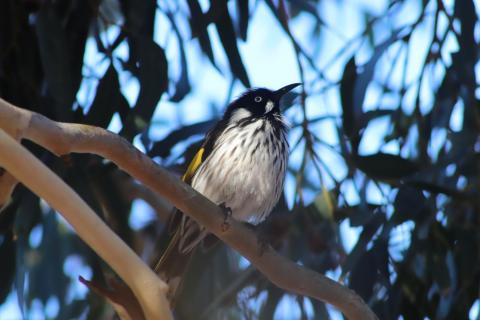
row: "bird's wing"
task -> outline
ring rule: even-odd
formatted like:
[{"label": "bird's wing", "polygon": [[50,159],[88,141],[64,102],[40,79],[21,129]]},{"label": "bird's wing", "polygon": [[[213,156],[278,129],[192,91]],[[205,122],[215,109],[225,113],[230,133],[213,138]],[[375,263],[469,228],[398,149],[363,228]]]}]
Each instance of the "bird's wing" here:
[{"label": "bird's wing", "polygon": [[[221,120],[207,133],[203,142],[193,158],[190,162],[188,166],[186,171],[182,177],[182,181],[190,185],[195,175],[202,164],[208,157],[212,152],[216,141],[219,135],[223,130],[226,126],[225,121]],[[175,210],[168,222],[168,229],[170,234],[175,233],[179,229],[182,219],[183,214],[179,210]]]},{"label": "bird's wing", "polygon": [[200,148],[197,152],[194,157],[189,164],[186,171],[182,177],[182,180],[190,185],[195,174],[200,166],[208,157],[211,153],[213,149],[219,135],[225,128],[228,123],[224,120],[220,120],[207,134]]},{"label": "bird's wing", "polygon": [[182,180],[187,183],[190,184],[196,172],[202,163],[206,160],[213,150],[213,149],[218,137],[228,125],[228,122],[224,119],[220,119],[216,124],[216,125],[207,132],[200,148],[190,162],[188,166],[186,171],[182,177]]},{"label": "bird's wing", "polygon": [[204,149],[203,145],[197,152],[192,160],[189,165],[186,171],[182,177],[182,181],[187,182],[185,183],[191,184],[191,181],[195,173],[204,160],[205,147]]},{"label": "bird's wing", "polygon": [[[179,247],[181,237],[182,221],[185,222],[185,219],[182,219],[183,213],[176,209],[170,219],[168,229],[172,235],[167,247],[159,258],[154,261],[153,267],[154,271],[160,275],[168,283],[170,288],[169,295],[170,300],[173,306],[176,299],[176,293],[181,283],[183,273],[187,266],[193,251],[186,253],[180,252]],[[189,164],[186,171],[182,177],[182,179],[185,183],[190,184],[201,165],[211,153],[215,144],[217,138],[222,129],[220,121],[210,132],[208,132],[202,145]]]}]

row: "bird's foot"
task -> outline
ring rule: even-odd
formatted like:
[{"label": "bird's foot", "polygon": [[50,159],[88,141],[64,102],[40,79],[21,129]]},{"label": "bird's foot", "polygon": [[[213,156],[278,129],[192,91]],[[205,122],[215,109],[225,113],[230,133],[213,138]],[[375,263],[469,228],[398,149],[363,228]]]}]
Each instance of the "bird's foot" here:
[{"label": "bird's foot", "polygon": [[226,202],[222,202],[219,206],[222,210],[224,213],[224,220],[221,227],[222,228],[222,232],[226,232],[230,227],[230,225],[229,220],[232,215],[232,211],[231,208],[227,207],[225,203]]}]

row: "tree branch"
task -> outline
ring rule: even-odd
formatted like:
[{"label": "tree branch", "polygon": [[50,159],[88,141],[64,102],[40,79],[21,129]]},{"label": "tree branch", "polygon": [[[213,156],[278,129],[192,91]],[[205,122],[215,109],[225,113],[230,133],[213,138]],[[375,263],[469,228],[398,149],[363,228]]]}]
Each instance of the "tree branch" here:
[{"label": "tree branch", "polygon": [[[311,297],[332,304],[342,311],[350,319],[377,319],[375,315],[358,295],[351,290],[324,276],[297,264],[280,255],[269,246],[261,250],[255,233],[240,222],[228,218],[228,228],[223,227],[225,218],[223,210],[165,170],[122,138],[101,128],[78,124],[66,124],[52,121],[41,115],[17,108],[0,99],[0,127],[17,132],[20,136],[35,142],[59,156],[69,153],[93,153],[111,160],[121,168],[151,189],[170,201],[180,210],[194,219],[244,256],[275,285],[290,292]],[[14,122],[12,118],[25,118],[29,121]]]},{"label": "tree branch", "polygon": [[[114,233],[108,227],[69,186],[19,143],[0,128],[0,166],[38,195],[47,201],[55,210],[59,211],[74,228],[79,235],[95,252],[100,255],[126,283],[133,292],[141,305],[141,309],[147,319],[173,319],[166,296],[169,287]],[[0,112],[3,120],[4,104],[0,103]]]}]

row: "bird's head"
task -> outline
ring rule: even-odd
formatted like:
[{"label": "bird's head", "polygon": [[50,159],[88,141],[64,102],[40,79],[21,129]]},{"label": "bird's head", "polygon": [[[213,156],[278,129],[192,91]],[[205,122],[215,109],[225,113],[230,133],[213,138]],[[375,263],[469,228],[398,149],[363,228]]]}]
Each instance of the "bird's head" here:
[{"label": "bird's head", "polygon": [[243,118],[258,117],[263,117],[271,114],[280,113],[280,99],[288,92],[301,84],[299,83],[293,83],[274,91],[264,88],[256,88],[248,91],[230,104],[226,112],[226,116],[234,118],[235,120],[239,120]]}]

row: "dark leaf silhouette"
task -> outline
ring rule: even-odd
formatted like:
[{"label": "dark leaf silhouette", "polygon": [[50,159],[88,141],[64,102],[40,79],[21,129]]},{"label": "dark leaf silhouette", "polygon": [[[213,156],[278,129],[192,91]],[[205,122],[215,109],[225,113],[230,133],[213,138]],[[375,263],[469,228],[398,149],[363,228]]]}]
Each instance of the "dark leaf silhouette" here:
[{"label": "dark leaf silhouette", "polygon": [[478,55],[476,50],[474,32],[475,25],[478,19],[476,13],[475,8],[474,1],[470,0],[463,1],[459,1],[455,2],[455,8],[454,15],[460,19],[462,25],[462,29],[460,34],[459,43],[464,61],[472,62],[476,61]]},{"label": "dark leaf silhouette", "polygon": [[368,126],[369,122],[375,119],[388,116],[391,116],[395,114],[396,110],[382,110],[378,109],[380,110],[373,110],[362,113],[356,125],[358,130],[360,131]]},{"label": "dark leaf silhouette", "polygon": [[354,117],[357,118],[362,114],[364,100],[368,86],[373,78],[375,67],[378,61],[385,51],[387,49],[394,43],[399,40],[399,34],[400,30],[397,30],[386,40],[377,46],[376,46],[373,54],[369,61],[363,67],[363,71],[356,76],[355,80],[353,96],[353,109]]},{"label": "dark leaf silhouette", "polygon": [[340,85],[340,89],[342,106],[342,115],[343,129],[346,135],[351,138],[356,134],[356,113],[354,110],[355,105],[354,102],[354,89],[357,76],[356,69],[355,59],[353,56],[347,63],[344,70]]},{"label": "dark leaf silhouette", "polygon": [[151,40],[142,36],[137,36],[130,39],[129,43],[132,48],[135,48],[137,56],[136,55],[135,65],[130,66],[132,73],[136,75],[140,83],[140,91],[133,110],[129,115],[122,131],[127,137],[131,138],[139,132],[145,130],[148,125],[162,94],[167,90],[168,82],[167,60],[163,49]]},{"label": "dark leaf silhouette", "polygon": [[94,4],[82,1],[78,1],[73,4],[73,10],[68,13],[68,18],[65,27],[70,56],[70,67],[72,79],[72,85],[75,91],[77,91],[83,77],[82,72],[85,49],[87,38],[89,34],[90,22],[93,17],[93,13],[96,8]]},{"label": "dark leaf silhouette", "polygon": [[165,158],[170,155],[171,150],[173,146],[182,141],[196,134],[204,134],[212,127],[216,120],[210,120],[183,127],[170,133],[167,137],[155,143],[149,152],[149,156],[159,156]]},{"label": "dark leaf silhouette", "polygon": [[[154,22],[156,14],[156,0],[125,0],[120,2],[121,7],[123,15],[126,21],[125,20],[126,29],[132,34],[138,36],[143,36],[149,38],[153,38],[154,28]],[[136,48],[131,48],[132,51],[135,52]]]},{"label": "dark leaf silhouette", "polygon": [[128,103],[120,91],[117,72],[112,63],[97,86],[97,93],[85,119],[86,122],[90,124],[106,128],[110,122],[115,112],[119,112],[123,119],[125,120],[129,112],[129,107]]},{"label": "dark leaf silhouette", "polygon": [[174,95],[169,99],[174,102],[178,102],[182,100],[189,92],[191,88],[190,85],[188,71],[188,67],[185,50],[184,42],[176,24],[172,13],[168,12],[167,15],[177,38],[179,43],[180,57],[181,68],[180,77],[176,84]]},{"label": "dark leaf silhouette", "polygon": [[384,180],[391,180],[389,179],[397,180],[409,176],[418,171],[418,166],[411,161],[396,155],[393,155],[380,152],[372,155],[364,156],[355,156],[354,160],[359,169],[363,171],[372,178]]},{"label": "dark leaf silhouette", "polygon": [[247,40],[247,34],[249,21],[250,17],[249,6],[249,1],[237,0],[236,2],[238,10],[239,16],[238,21],[238,27],[240,36],[244,41]]},{"label": "dark leaf silhouette", "polygon": [[57,116],[64,121],[71,119],[69,110],[72,106],[75,98],[76,90],[72,72],[69,52],[68,47],[67,36],[59,18],[52,8],[45,7],[38,13],[36,26],[39,43],[40,54],[43,68],[44,68],[48,87],[54,99],[57,103]]},{"label": "dark leaf silhouette", "polygon": [[3,262],[0,267],[0,283],[2,283],[2,287],[0,287],[0,303],[4,302],[10,292],[10,289],[13,283],[15,272],[15,265],[16,259],[15,248],[15,244],[13,240],[13,236],[10,231],[9,233],[4,233],[3,238],[0,242],[0,258]]},{"label": "dark leaf silhouette", "polygon": [[459,53],[454,53],[453,58],[454,63],[446,70],[448,71],[439,88],[435,102],[435,105],[431,112],[431,117],[427,118],[430,122],[426,134],[430,133],[430,130],[434,128],[444,128],[448,126],[454,106],[459,96],[460,84],[457,65],[462,64],[462,59],[459,58]]},{"label": "dark leaf silhouette", "polygon": [[[66,257],[66,252],[62,253],[61,249],[62,245],[58,222],[55,213],[52,211],[47,214],[47,219],[45,219],[42,225],[43,231],[42,241],[39,248],[44,253],[34,265],[29,268],[28,279],[30,296],[28,302],[30,306],[33,299],[39,299],[45,304],[53,293],[58,294],[59,302],[63,305],[68,284],[65,273],[58,271],[63,269],[63,264]],[[42,289],[48,287],[51,291]],[[45,250],[49,248],[52,250]]]},{"label": "dark leaf silhouette", "polygon": [[422,214],[426,207],[425,201],[425,197],[422,192],[421,189],[408,186],[401,186],[397,194],[394,202],[395,212],[392,218],[393,221],[398,224],[402,223],[408,220],[414,220],[419,219],[418,215]]},{"label": "dark leaf silhouette", "polygon": [[212,2],[212,6],[215,6],[220,9],[219,16],[214,22],[222,44],[228,59],[233,75],[239,79],[245,87],[251,87],[250,82],[239,52],[237,44],[236,37],[231,18],[229,14],[227,4],[225,0],[216,0]]},{"label": "dark leaf silhouette", "polygon": [[388,257],[387,246],[381,242],[377,242],[375,246],[362,255],[351,272],[349,283],[350,288],[354,289],[365,300],[372,296],[375,284],[381,274],[385,272],[388,262]]},{"label": "dark leaf silhouette", "polygon": [[206,18],[201,9],[199,2],[194,0],[187,0],[188,5],[190,10],[190,22],[192,34],[192,37],[198,37],[199,42],[202,50],[204,54],[206,54],[212,64],[215,65],[215,61],[212,47],[210,39],[208,35],[207,28],[208,22],[207,24]]},{"label": "dark leaf silhouette", "polygon": [[364,256],[367,246],[372,239],[375,234],[379,229],[385,222],[385,215],[379,212],[373,215],[372,214],[370,221],[364,225],[364,227],[355,246],[351,252],[342,266],[342,277],[346,275],[350,271],[358,264],[360,259]]}]

